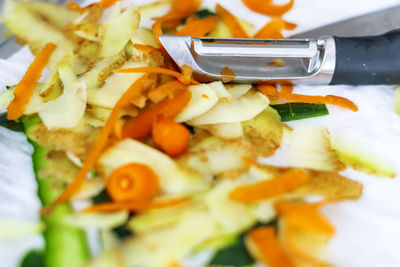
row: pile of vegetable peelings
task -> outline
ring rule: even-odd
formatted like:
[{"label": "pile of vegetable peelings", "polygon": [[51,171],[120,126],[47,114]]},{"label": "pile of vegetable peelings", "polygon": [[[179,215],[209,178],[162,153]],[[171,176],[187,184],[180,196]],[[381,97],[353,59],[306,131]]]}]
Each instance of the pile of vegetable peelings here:
[{"label": "pile of vegetable peelings", "polygon": [[[252,25],[236,17],[218,3],[213,10],[201,9],[201,2],[196,0],[164,0],[141,6],[122,6],[118,1],[106,0],[83,7],[71,2],[62,6],[49,3],[5,0],[3,21],[20,43],[28,45],[35,58],[18,84],[9,86],[0,96],[2,107],[7,108],[7,118],[1,118],[2,125],[23,131],[34,148],[33,163],[38,185],[38,194],[43,206],[41,212],[45,247],[43,252],[31,252],[22,260],[22,266],[30,266],[31,261],[40,259],[44,266],[122,266],[161,267],[184,266],[188,259],[205,254],[205,266],[251,266],[260,262],[272,267],[299,266],[329,266],[324,257],[328,241],[335,233],[335,227],[319,212],[322,206],[345,200],[357,200],[362,194],[362,185],[339,174],[346,166],[375,175],[393,177],[393,170],[351,150],[346,142],[332,141],[327,130],[321,127],[302,126],[292,129],[282,122],[328,115],[326,104],[339,106],[353,113],[358,109],[349,99],[336,96],[314,96],[294,94],[291,85],[269,85],[229,84],[235,74],[228,66],[223,70],[224,82],[200,83],[192,78],[192,71],[189,67],[177,68],[157,39],[162,33],[197,36],[250,38],[282,38],[282,30],[293,30],[297,24],[283,20],[282,15],[291,9],[294,1],[281,5],[273,4],[273,0],[242,0],[246,7],[266,16],[266,25],[254,34]],[[260,164],[257,159],[271,157],[280,146],[287,146],[293,166],[279,167]],[[90,256],[88,241],[84,231],[88,228],[97,229],[103,252]],[[139,27],[141,17],[154,19],[153,29]],[[77,201],[86,203],[85,209],[73,209],[72,204]],[[275,59],[269,64],[279,66],[285,63]],[[45,67],[51,72],[40,80]]]}]

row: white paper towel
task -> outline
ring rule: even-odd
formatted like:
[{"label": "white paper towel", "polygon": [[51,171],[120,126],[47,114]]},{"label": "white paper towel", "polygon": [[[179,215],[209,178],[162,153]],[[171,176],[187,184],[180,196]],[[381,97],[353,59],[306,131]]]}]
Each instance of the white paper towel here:
[{"label": "white paper towel", "polygon": [[[400,254],[397,250],[400,246],[400,178],[390,179],[374,177],[349,169],[343,174],[364,184],[364,192],[360,201],[341,203],[328,206],[323,210],[337,228],[337,234],[332,240],[329,253],[329,261],[337,266],[350,267],[373,267],[377,266],[394,267],[400,266]],[[360,110],[356,113],[336,107],[329,107],[331,115],[323,117],[288,123],[293,127],[300,124],[312,124],[326,126],[332,134],[348,129],[356,132],[364,143],[373,150],[396,162],[398,170],[400,170],[400,117],[393,110],[393,86],[364,86],[360,87],[338,86],[297,86],[296,92],[307,94],[333,94],[347,97],[355,102]],[[38,220],[37,211],[39,207],[30,159],[31,148],[25,141],[24,137],[0,128],[0,217],[11,217],[32,220]],[[372,11],[385,8],[400,3],[398,0],[377,0],[373,1],[357,0],[296,0],[294,9],[284,16],[289,21],[297,23],[299,27],[292,34]],[[31,247],[39,247],[43,245],[41,237],[37,235],[15,240],[0,240],[0,266],[16,266],[24,252]],[[0,60],[0,91],[8,84],[14,84],[19,81],[29,63],[33,58],[26,48],[8,60]],[[203,5],[212,9],[217,1],[240,17],[254,24],[256,29],[261,27],[270,19],[264,16],[252,13],[238,0],[206,0]],[[137,0],[132,2],[139,5],[150,0]]]}]

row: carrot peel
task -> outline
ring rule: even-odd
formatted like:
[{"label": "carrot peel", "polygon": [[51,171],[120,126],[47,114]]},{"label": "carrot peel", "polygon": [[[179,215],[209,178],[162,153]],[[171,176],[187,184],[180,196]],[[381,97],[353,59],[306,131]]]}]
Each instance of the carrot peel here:
[{"label": "carrot peel", "polygon": [[218,4],[216,6],[216,11],[217,13],[228,26],[231,31],[234,38],[249,38],[248,34],[245,31],[238,21],[238,19],[231,13],[226,9],[225,8]]},{"label": "carrot peel", "polygon": [[14,98],[8,107],[7,118],[9,120],[16,120],[22,116],[34,92],[36,86],[41,76],[42,72],[46,66],[52,54],[56,50],[56,45],[52,43],[48,43],[39,53],[29,67],[21,80],[15,88],[14,94]]},{"label": "carrot peel", "polygon": [[141,212],[149,210],[158,209],[162,209],[176,206],[189,203],[191,199],[190,197],[183,197],[181,198],[170,199],[164,200],[156,200],[148,202],[112,202],[93,205],[83,210],[82,212],[87,213],[94,212],[105,213],[119,211],[124,210],[136,212]]},{"label": "carrot peel", "polygon": [[275,227],[261,227],[253,230],[248,234],[247,239],[247,244],[252,247],[254,247],[255,253],[261,261],[272,267],[289,267],[294,266],[289,256],[284,249],[280,243],[276,235]]},{"label": "carrot peel", "polygon": [[217,17],[211,16],[206,18],[198,20],[197,20],[185,26],[175,34],[179,35],[189,35],[193,37],[202,37],[213,30],[217,24],[218,20]]},{"label": "carrot peel", "polygon": [[269,16],[281,16],[287,12],[292,8],[294,4],[294,0],[290,0],[288,3],[281,5],[277,5],[273,3],[273,0],[242,0],[243,3],[251,10],[257,13],[258,13]]},{"label": "carrot peel", "polygon": [[253,184],[241,186],[235,189],[231,192],[229,196],[232,200],[243,203],[252,203],[262,201],[269,198],[285,193],[289,192],[305,184],[308,180],[308,176],[305,171],[300,169],[296,169],[284,173],[270,180],[266,180],[258,182]]}]

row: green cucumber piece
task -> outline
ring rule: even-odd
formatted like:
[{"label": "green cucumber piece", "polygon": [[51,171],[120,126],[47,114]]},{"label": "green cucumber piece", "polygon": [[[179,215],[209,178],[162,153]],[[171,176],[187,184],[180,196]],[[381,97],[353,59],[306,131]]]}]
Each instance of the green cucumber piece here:
[{"label": "green cucumber piece", "polygon": [[35,249],[30,251],[25,255],[20,264],[19,267],[45,267],[44,258],[44,254],[42,250],[37,250]]},{"label": "green cucumber piece", "polygon": [[218,15],[208,9],[202,9],[198,11],[194,14],[200,19],[202,19],[210,16],[214,16]]},{"label": "green cucumber piece", "polygon": [[[56,206],[51,214],[41,217],[46,227],[43,235],[45,240],[44,257],[44,265],[48,267],[58,266],[59,267],[80,266],[88,260],[90,255],[89,249],[84,231],[64,224],[63,219],[64,216],[73,212],[71,205],[67,203]],[[53,179],[46,177],[41,177],[38,175],[41,168],[45,167],[47,160],[47,155],[49,150],[40,146],[33,140],[28,137],[28,141],[34,146],[34,152],[32,156],[33,166],[38,185],[38,195],[44,208],[53,203],[59,195],[63,192],[64,188],[54,186]],[[30,128],[40,121],[40,117],[26,117],[21,120],[25,128],[25,135]]]},{"label": "green cucumber piece", "polygon": [[316,117],[320,116],[329,115],[329,112],[325,104],[319,104],[299,103],[287,103],[283,104],[272,105],[270,106],[277,111],[281,117],[281,121],[284,122],[304,119]]},{"label": "green cucumber piece", "polygon": [[278,227],[276,219],[266,223],[258,223],[241,234],[235,238],[231,244],[220,250],[215,254],[209,265],[211,267],[215,266],[222,267],[226,266],[227,267],[241,267],[252,266],[256,263],[248,251],[246,247],[244,239],[248,233],[252,230],[260,227],[271,226],[276,228]]},{"label": "green cucumber piece", "polygon": [[248,266],[256,263],[247,250],[245,246],[244,241],[245,233],[236,238],[233,243],[217,252],[217,253],[213,258],[209,266],[226,266],[239,267]]},{"label": "green cucumber piece", "polygon": [[1,126],[13,131],[22,132],[24,131],[24,127],[20,121],[19,120],[15,121],[11,121],[7,119],[7,114],[5,113],[1,114],[0,115],[0,126]]}]

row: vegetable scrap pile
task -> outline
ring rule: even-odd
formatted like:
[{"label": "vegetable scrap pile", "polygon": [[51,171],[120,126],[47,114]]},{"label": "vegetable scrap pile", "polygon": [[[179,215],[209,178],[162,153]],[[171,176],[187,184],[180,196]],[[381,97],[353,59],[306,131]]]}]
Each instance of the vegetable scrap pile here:
[{"label": "vegetable scrap pile", "polygon": [[[222,82],[200,83],[193,79],[191,69],[185,66],[180,71],[161,45],[157,35],[164,33],[198,36],[250,38],[283,38],[282,30],[292,30],[297,26],[281,17],[293,7],[294,0],[282,5],[275,5],[272,0],[242,0],[249,9],[271,18],[256,34],[251,24],[235,16],[223,6],[216,4],[215,12],[202,8],[199,0],[165,0],[142,6],[121,8],[119,1],[105,0],[83,7],[68,1],[65,7],[46,3],[5,0],[4,23],[22,44],[27,44],[36,57],[19,83],[0,95],[2,105],[7,109],[7,119],[1,118],[2,125],[23,124],[24,132],[34,147],[33,162],[39,188],[38,193],[43,205],[41,213],[45,243],[42,261],[45,266],[175,266],[185,266],[185,261],[198,254],[207,254],[207,266],[243,266],[261,262],[271,266],[325,266],[324,249],[336,230],[320,211],[324,205],[346,200],[357,200],[362,194],[362,184],[337,174],[348,166],[380,176],[395,176],[391,168],[377,164],[363,153],[357,154],[340,140],[331,140],[327,130],[320,127],[301,127],[293,129],[282,122],[329,114],[325,104],[333,104],[357,112],[357,106],[349,100],[338,96],[306,96],[293,93],[293,85],[275,85],[227,84]],[[281,147],[287,147],[289,162],[286,168],[257,163],[258,158],[271,156]],[[88,228],[97,228],[103,251],[98,255],[90,255],[84,230]],[[140,28],[140,18],[154,18],[153,29]],[[75,211],[70,204],[76,201],[84,201],[89,206]],[[44,81],[38,82],[45,67],[51,72]],[[24,262],[37,257],[36,252],[28,255]],[[318,196],[317,201],[309,202],[309,196]],[[274,61],[270,65],[281,66],[284,62]]]}]

